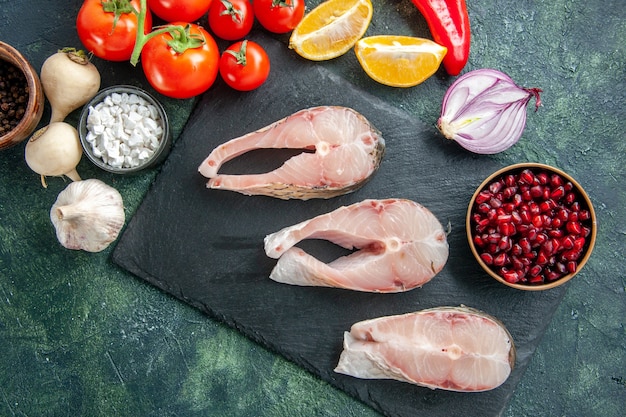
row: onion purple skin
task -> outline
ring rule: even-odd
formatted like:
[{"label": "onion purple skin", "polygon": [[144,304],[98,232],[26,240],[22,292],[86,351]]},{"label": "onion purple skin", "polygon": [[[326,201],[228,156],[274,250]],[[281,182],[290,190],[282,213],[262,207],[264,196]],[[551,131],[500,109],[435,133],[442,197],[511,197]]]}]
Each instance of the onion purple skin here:
[{"label": "onion purple skin", "polygon": [[520,87],[507,75],[497,70],[491,69],[479,69],[467,73],[457,79],[447,91],[443,99],[441,115],[436,125],[445,137],[456,142],[464,148],[472,152],[480,154],[494,154],[504,151],[517,143],[521,136],[526,124],[526,108],[531,98],[535,98],[535,112],[541,105],[540,95],[541,89]]}]

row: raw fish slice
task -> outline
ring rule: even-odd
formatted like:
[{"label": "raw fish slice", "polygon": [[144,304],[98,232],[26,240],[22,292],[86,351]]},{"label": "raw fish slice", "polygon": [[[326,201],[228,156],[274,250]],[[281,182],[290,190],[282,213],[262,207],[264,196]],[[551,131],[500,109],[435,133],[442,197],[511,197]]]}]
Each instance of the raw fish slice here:
[{"label": "raw fish slice", "polygon": [[344,347],[335,372],[365,379],[393,379],[435,389],[465,392],[474,392],[490,390],[499,386],[508,378],[515,363],[515,350],[512,338],[504,325],[494,318],[480,311],[461,306],[457,307],[440,307],[402,315],[383,317],[364,321],[354,324],[349,331],[344,333]]},{"label": "raw fish slice", "polygon": [[[378,167],[384,153],[385,143],[379,131],[370,124],[365,117],[350,108],[334,106],[324,106],[302,110],[259,130],[231,140],[215,148],[199,167],[199,172],[204,176],[211,179],[206,183],[208,188],[236,191],[248,195],[264,195],[285,199],[329,198],[356,190],[368,180]],[[219,170],[224,163],[251,150],[268,148],[281,149],[302,149],[303,153],[297,155],[288,160],[280,167],[268,173],[243,175],[233,175],[219,174]]]},{"label": "raw fish slice", "polygon": [[[448,257],[448,245],[445,232],[439,221],[428,209],[410,200],[398,199],[368,200],[338,209],[334,211],[286,228],[264,237],[265,251],[268,256],[279,260],[269,276],[272,280],[293,285],[334,287],[371,292],[400,292],[419,287],[433,278],[444,266]],[[357,251],[326,264],[293,245],[305,239],[326,239],[344,248]]]}]

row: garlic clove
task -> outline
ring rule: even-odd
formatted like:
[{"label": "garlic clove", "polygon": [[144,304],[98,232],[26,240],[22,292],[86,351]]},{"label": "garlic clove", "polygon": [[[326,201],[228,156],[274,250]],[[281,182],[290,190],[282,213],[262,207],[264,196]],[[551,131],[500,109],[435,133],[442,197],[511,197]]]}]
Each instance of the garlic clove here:
[{"label": "garlic clove", "polygon": [[90,252],[99,252],[103,250],[117,238],[125,222],[125,216],[122,197],[116,189],[97,179],[88,179],[70,183],[58,196],[50,211],[50,217],[56,231],[56,236],[63,247],[74,250],[84,250]]}]

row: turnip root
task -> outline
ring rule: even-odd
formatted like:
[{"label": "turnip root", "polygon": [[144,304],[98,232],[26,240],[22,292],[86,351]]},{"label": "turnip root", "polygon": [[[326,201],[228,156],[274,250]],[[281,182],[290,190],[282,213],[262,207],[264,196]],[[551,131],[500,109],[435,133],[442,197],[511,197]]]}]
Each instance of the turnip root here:
[{"label": "turnip root", "polygon": [[66,48],[52,55],[46,59],[41,69],[40,78],[44,93],[51,107],[51,116],[50,123],[63,121],[72,112],[85,104],[96,95],[100,87],[101,78],[98,70],[89,60],[84,51],[71,48]]},{"label": "turnip root", "polygon": [[71,125],[65,122],[53,122],[35,132],[26,144],[25,149],[25,159],[28,166],[35,172],[41,175],[42,186],[47,187],[45,176],[60,176],[64,175],[75,181],[81,180],[76,168],[82,156],[82,149],[77,130]]}]

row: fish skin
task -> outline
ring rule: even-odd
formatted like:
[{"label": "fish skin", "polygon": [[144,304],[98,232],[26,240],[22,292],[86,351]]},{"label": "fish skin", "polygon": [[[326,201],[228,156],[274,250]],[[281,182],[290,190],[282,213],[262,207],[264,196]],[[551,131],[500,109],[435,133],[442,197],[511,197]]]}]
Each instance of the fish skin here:
[{"label": "fish skin", "polygon": [[[439,307],[401,315],[381,317],[355,323],[348,332],[344,332],[344,349],[341,354],[335,372],[363,379],[393,379],[429,388],[461,392],[479,392],[495,389],[506,381],[515,365],[516,352],[512,336],[500,321],[481,311],[463,306],[457,307]],[[494,338],[495,344],[488,343],[490,337]],[[455,339],[454,330],[461,335]],[[468,338],[464,342],[462,336]]]},{"label": "fish skin", "polygon": [[[330,198],[352,192],[364,185],[379,167],[385,151],[385,141],[380,132],[361,114],[350,108],[337,106],[320,106],[299,111],[260,129],[229,141],[216,147],[200,165],[198,171],[208,179],[207,188],[235,191],[247,195],[262,195],[283,199],[293,199]],[[307,151],[290,158],[280,167],[270,172],[261,174],[235,175],[218,174],[220,167],[226,162],[252,150],[269,148],[280,149],[300,149]],[[345,130],[346,134],[338,134]]]},{"label": "fish skin", "polygon": [[[404,199],[377,200],[369,199],[361,202],[346,206],[286,228],[265,237],[264,246],[267,256],[278,260],[270,275],[271,280],[293,285],[334,287],[368,292],[393,293],[407,291],[424,285],[443,269],[448,257],[449,249],[445,232],[441,224],[430,211],[418,203]],[[325,239],[349,250],[358,249],[348,255],[325,264],[294,245],[305,239]]]}]

